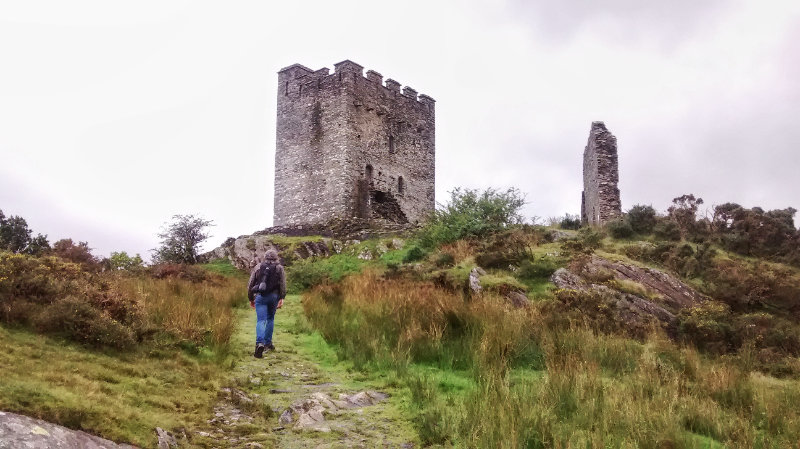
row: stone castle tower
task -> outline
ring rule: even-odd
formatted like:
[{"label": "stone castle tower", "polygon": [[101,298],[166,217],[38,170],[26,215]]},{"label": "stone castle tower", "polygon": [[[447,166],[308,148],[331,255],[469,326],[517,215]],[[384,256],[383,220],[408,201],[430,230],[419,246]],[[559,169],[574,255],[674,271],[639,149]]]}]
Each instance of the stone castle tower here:
[{"label": "stone castle tower", "polygon": [[582,193],[581,212],[582,225],[601,225],[622,215],[621,210],[620,192],[618,188],[618,160],[616,138],[607,129],[603,122],[597,121],[592,123],[589,139],[584,151],[583,162],[583,169],[584,189]]},{"label": "stone castle tower", "polygon": [[278,77],[274,220],[275,226],[322,223],[335,219],[357,218],[396,223],[413,223],[421,220],[434,209],[435,161],[435,127],[434,100],[408,87],[400,89],[401,84],[391,79],[383,80],[382,75],[371,70],[363,74],[363,67],[349,60],[336,64],[332,75],[327,68],[314,71],[299,64],[294,64],[279,71]]}]

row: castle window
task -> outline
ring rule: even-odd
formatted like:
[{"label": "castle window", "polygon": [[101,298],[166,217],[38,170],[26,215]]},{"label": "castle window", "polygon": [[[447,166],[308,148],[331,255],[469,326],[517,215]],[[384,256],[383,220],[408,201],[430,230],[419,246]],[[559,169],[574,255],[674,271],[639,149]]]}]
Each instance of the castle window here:
[{"label": "castle window", "polygon": [[394,153],[395,151],[394,138],[393,136],[389,136],[389,153]]},{"label": "castle window", "polygon": [[398,179],[398,192],[399,194],[403,194],[405,189],[404,180],[405,179],[401,176],[399,176]]},{"label": "castle window", "polygon": [[371,165],[367,165],[365,169],[365,177],[368,185],[371,185],[373,181],[373,168]]},{"label": "castle window", "polygon": [[289,84],[288,80],[285,84],[285,96],[288,96]]}]

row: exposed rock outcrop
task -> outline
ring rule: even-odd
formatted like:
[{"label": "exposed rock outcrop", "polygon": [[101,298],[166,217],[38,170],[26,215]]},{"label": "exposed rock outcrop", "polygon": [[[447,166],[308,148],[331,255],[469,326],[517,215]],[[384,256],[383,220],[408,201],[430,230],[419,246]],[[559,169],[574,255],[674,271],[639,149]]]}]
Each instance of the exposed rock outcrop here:
[{"label": "exposed rock outcrop", "polygon": [[656,269],[637,266],[629,263],[611,261],[595,255],[580,263],[574,264],[570,269],[560,268],[549,278],[558,288],[582,292],[593,292],[603,297],[606,305],[611,307],[614,318],[632,325],[642,325],[655,319],[668,329],[673,327],[681,310],[695,306],[709,299],[672,275]]},{"label": "exposed rock outcrop", "polygon": [[[254,266],[256,259],[261,259],[269,249],[277,250],[285,264],[291,264],[292,260],[304,259],[310,257],[326,257],[343,252],[346,247],[356,244],[368,238],[397,235],[412,228],[413,226],[365,220],[354,219],[345,221],[335,221],[325,224],[278,226],[259,231],[251,235],[244,235],[237,238],[229,238],[220,246],[200,256],[201,261],[209,261],[217,259],[229,259],[233,265],[240,269],[248,270]],[[394,238],[392,248],[402,248],[402,240]],[[394,241],[400,242],[399,247]]]},{"label": "exposed rock outcrop", "polygon": [[55,424],[21,415],[5,412],[0,412],[0,448],[52,449],[136,449],[135,447],[125,444],[119,444],[79,431],[72,430]]}]

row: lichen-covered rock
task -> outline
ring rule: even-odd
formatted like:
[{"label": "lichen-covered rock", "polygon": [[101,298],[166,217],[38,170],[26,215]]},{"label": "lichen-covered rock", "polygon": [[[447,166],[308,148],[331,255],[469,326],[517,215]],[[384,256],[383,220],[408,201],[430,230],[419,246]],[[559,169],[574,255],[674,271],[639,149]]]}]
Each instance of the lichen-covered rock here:
[{"label": "lichen-covered rock", "polygon": [[51,449],[135,449],[135,447],[125,444],[119,444],[79,431],[72,430],[55,424],[21,415],[5,412],[0,412],[0,448]]},{"label": "lichen-covered rock", "polygon": [[525,293],[517,291],[512,291],[505,295],[505,297],[514,307],[519,308],[527,307],[529,304],[529,299]]},{"label": "lichen-covered rock", "polygon": [[482,291],[482,287],[480,283],[480,277],[486,274],[485,270],[479,267],[475,267],[470,271],[469,278],[469,287],[472,293],[478,293]]},{"label": "lichen-covered rock", "polygon": [[654,319],[662,324],[667,328],[671,328],[676,322],[676,317],[681,310],[695,306],[709,299],[674,276],[663,271],[622,262],[613,261],[594,255],[579,266],[568,269],[562,268],[555,271],[550,279],[558,288],[562,289],[594,293],[606,299],[605,304],[613,308],[613,316],[625,323],[640,325]]}]

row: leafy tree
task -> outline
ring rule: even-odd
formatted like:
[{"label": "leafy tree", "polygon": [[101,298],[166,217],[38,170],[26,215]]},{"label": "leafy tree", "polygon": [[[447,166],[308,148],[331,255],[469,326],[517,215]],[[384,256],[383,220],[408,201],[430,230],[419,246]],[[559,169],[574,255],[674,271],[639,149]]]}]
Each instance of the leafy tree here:
[{"label": "leafy tree", "polygon": [[28,244],[24,251],[26,253],[31,255],[38,256],[50,251],[51,247],[46,235],[37,234],[37,236],[31,239]]},{"label": "leafy tree", "polygon": [[419,238],[422,245],[427,248],[434,247],[439,244],[453,241],[463,238],[484,236],[504,229],[512,225],[521,224],[523,219],[519,212],[525,202],[524,196],[518,189],[512,188],[502,191],[490,188],[483,191],[475,189],[465,189],[457,188],[450,192],[450,200],[445,206],[441,205],[432,215],[428,223],[419,233]]},{"label": "leafy tree", "polygon": [[28,227],[26,220],[18,216],[9,216],[7,219],[0,209],[0,249],[2,249],[17,253],[23,252],[31,240],[31,231]]},{"label": "leafy tree", "polygon": [[690,194],[686,194],[673,199],[673,205],[668,208],[668,217],[678,225],[682,237],[686,237],[689,233],[693,231],[696,220],[696,216],[700,205],[703,204],[703,199]]},{"label": "leafy tree", "polygon": [[626,218],[632,229],[635,233],[642,234],[650,234],[653,230],[656,224],[656,211],[651,205],[635,205],[626,213]]},{"label": "leafy tree", "polygon": [[765,257],[786,257],[800,250],[797,239],[798,233],[795,228],[793,218],[797,210],[793,208],[778,209],[765,212],[762,208],[756,207],[748,209],[734,203],[726,203],[715,207],[712,222],[712,228],[722,245],[732,251],[745,255]]},{"label": "leafy tree", "polygon": [[144,268],[144,263],[139,253],[132,257],[128,255],[125,251],[120,252],[112,252],[108,260],[111,270],[137,271]]},{"label": "leafy tree", "polygon": [[177,263],[194,264],[198,262],[199,246],[211,236],[205,231],[209,226],[213,226],[213,222],[191,215],[173,215],[171,223],[164,225],[163,232],[158,234],[161,239],[160,247],[154,250],[154,263]]}]

